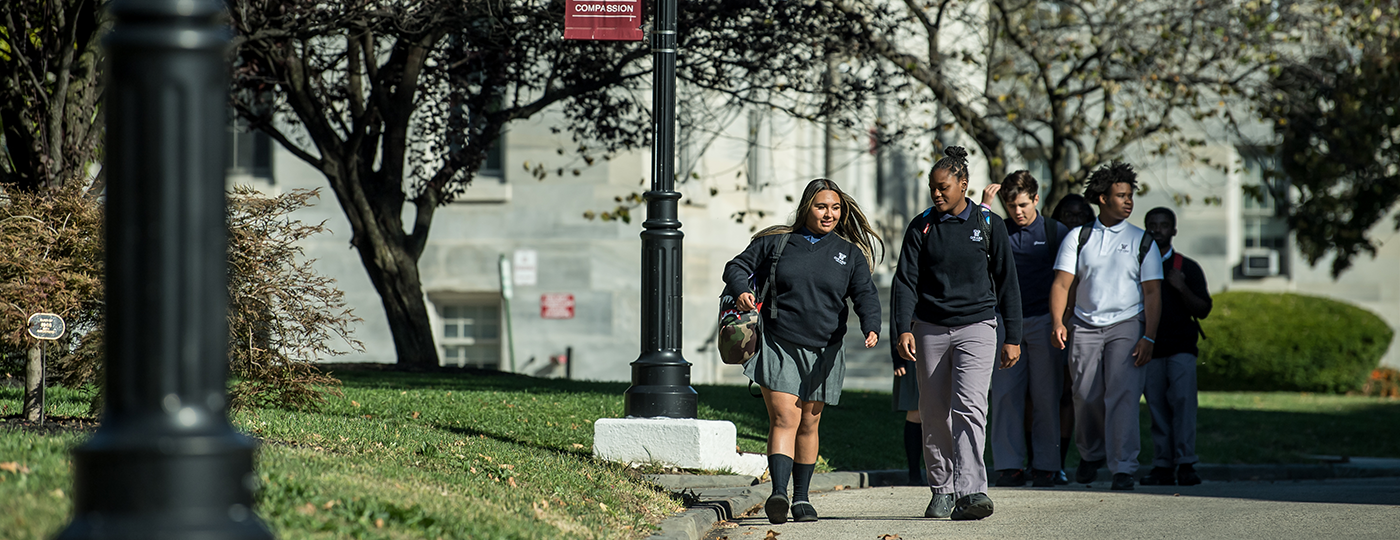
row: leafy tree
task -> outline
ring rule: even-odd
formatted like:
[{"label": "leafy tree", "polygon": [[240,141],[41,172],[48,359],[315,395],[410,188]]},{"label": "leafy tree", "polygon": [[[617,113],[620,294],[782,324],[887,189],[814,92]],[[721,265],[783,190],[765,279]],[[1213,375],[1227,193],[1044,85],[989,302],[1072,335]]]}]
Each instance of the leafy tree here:
[{"label": "leafy tree", "polygon": [[98,38],[111,25],[104,9],[108,0],[9,0],[0,4],[0,82],[0,125],[4,138],[0,151],[0,184],[8,191],[35,191],[74,182],[88,182],[88,168],[101,159],[102,117],[100,109],[104,86],[99,72],[105,56]]},{"label": "leafy tree", "polygon": [[335,393],[339,381],[315,367],[316,361],[345,353],[337,344],[362,351],[362,344],[352,336],[351,325],[358,322],[331,278],[317,274],[303,254],[300,242],[325,230],[322,224],[306,224],[287,217],[319,196],[318,190],[296,190],[273,197],[246,187],[236,187],[229,195],[229,367],[235,381],[231,390],[232,402],[235,407],[260,406],[304,408],[322,404],[326,392]]},{"label": "leafy tree", "polygon": [[1236,88],[1267,67],[1269,56],[1268,5],[1220,0],[1184,2],[1142,2],[1138,0],[989,0],[984,2],[863,0],[837,3],[843,11],[860,15],[867,30],[859,35],[859,50],[867,50],[919,85],[953,119],[941,129],[957,128],[973,138],[988,161],[993,179],[1003,178],[1016,149],[1026,149],[1049,165],[1050,204],[1082,183],[1094,166],[1119,158],[1133,145],[1150,145],[1156,155],[1185,151],[1204,143],[1184,136],[1183,125],[1230,114],[1224,100],[1236,95]]},{"label": "leafy tree", "polygon": [[[1321,5],[1335,14],[1330,23],[1316,30],[1315,53],[1280,65],[1257,97],[1257,112],[1271,126],[1277,143],[1278,169],[1267,184],[1278,201],[1292,199],[1286,210],[1300,252],[1313,265],[1332,253],[1331,273],[1335,278],[1351,266],[1360,253],[1375,255],[1377,244],[1368,232],[1400,203],[1400,59],[1400,10],[1395,2],[1355,1]],[[1395,229],[1400,229],[1400,216],[1396,217]]]},{"label": "leafy tree", "polygon": [[55,346],[48,347],[48,353],[64,357],[77,345],[85,334],[101,325],[103,302],[102,212],[100,204],[83,193],[80,186],[71,185],[32,193],[18,190],[11,192],[7,204],[0,204],[0,329],[0,346],[29,351],[26,382],[25,416],[32,421],[39,421],[40,411],[40,348],[45,344],[27,334],[29,316],[35,313],[53,313],[63,317],[68,330]]},{"label": "leafy tree", "polygon": [[[410,368],[436,366],[437,357],[417,266],[429,236],[436,209],[466,191],[489,150],[512,121],[530,118],[550,108],[561,112],[585,163],[648,142],[651,125],[644,90],[650,81],[650,47],[640,43],[561,41],[563,3],[551,0],[457,1],[453,0],[328,2],[309,0],[231,0],[236,56],[234,104],[240,115],[325,176],[351,227],[352,243],[383,302],[400,366]],[[825,43],[840,43],[845,16],[817,3],[740,0],[683,2],[679,11],[681,54],[678,76],[698,88],[725,92],[736,103],[761,103],[797,109],[779,89],[800,92],[828,91],[820,76],[827,67]],[[404,223],[405,205],[413,207],[413,219]],[[550,173],[538,164],[531,172],[539,177]],[[816,41],[816,47],[792,46]]]},{"label": "leafy tree", "polygon": [[[100,259],[82,260],[92,241],[100,242],[100,224],[72,219],[76,216],[100,216],[97,203],[81,198],[100,191],[101,177],[92,178],[88,169],[100,160],[103,133],[100,106],[103,88],[100,70],[104,56],[98,38],[110,25],[103,9],[107,0],[13,0],[0,3],[0,145],[0,189],[10,197],[4,241],[17,243],[13,255],[22,254],[42,260],[7,259],[1,272],[14,281],[3,284],[5,292],[0,294],[9,306],[4,317],[25,319],[35,311],[52,311],[82,325],[90,322],[90,310],[101,303],[100,285],[80,287],[75,281],[80,276],[101,280]],[[26,388],[26,416],[39,419],[39,375],[44,369],[39,342],[24,336],[11,335],[0,342],[27,349]],[[54,241],[53,249],[33,250],[50,244],[21,244],[27,241]],[[4,328],[25,329],[26,324]]]}]

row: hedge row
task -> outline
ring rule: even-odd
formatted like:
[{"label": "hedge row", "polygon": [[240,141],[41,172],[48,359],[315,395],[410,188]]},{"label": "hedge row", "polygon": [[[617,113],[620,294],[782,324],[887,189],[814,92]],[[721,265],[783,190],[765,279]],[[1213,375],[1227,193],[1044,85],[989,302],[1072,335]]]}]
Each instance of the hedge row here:
[{"label": "hedge row", "polygon": [[1202,340],[1198,371],[1198,385],[1201,390],[1246,391],[1302,391],[1343,393],[1360,389],[1389,346],[1394,332],[1379,316],[1350,304],[1322,298],[1289,294],[1226,292],[1213,296],[1214,307],[1210,316],[1201,322],[1206,339]]}]

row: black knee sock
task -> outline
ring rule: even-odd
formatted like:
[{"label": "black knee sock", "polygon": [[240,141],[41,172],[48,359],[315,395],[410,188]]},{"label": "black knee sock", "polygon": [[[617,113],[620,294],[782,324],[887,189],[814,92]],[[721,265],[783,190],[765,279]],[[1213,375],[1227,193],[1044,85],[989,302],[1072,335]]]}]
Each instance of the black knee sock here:
[{"label": "black knee sock", "polygon": [[786,495],[789,479],[794,468],[794,464],[793,459],[789,456],[778,454],[771,454],[768,456],[769,466],[769,470],[772,483],[772,493]]},{"label": "black knee sock", "polygon": [[1066,460],[1068,452],[1071,439],[1062,437],[1060,440],[1060,458],[1061,470],[1065,469],[1064,468],[1064,464]]},{"label": "black knee sock", "polygon": [[908,469],[909,473],[911,477],[919,474],[922,469],[921,465],[921,461],[923,449],[923,443],[922,424],[906,421],[904,425],[904,445]]},{"label": "black knee sock", "polygon": [[808,464],[794,463],[792,467],[793,502],[809,501],[809,488],[812,476],[815,469],[815,464]]}]

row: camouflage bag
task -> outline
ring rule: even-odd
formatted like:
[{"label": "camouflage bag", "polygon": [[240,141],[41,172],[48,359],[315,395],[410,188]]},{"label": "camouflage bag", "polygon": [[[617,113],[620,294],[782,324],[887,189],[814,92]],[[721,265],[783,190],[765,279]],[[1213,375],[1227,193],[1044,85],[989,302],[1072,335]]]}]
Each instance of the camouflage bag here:
[{"label": "camouflage bag", "polygon": [[[741,310],[737,305],[737,295],[725,293],[720,297],[719,326],[717,344],[721,359],[726,364],[743,364],[758,353],[762,339],[762,307],[776,275],[777,262],[787,243],[788,235],[783,235],[770,259],[770,270],[763,286],[756,299],[756,309],[752,311]],[[769,311],[776,317],[776,310]]]}]

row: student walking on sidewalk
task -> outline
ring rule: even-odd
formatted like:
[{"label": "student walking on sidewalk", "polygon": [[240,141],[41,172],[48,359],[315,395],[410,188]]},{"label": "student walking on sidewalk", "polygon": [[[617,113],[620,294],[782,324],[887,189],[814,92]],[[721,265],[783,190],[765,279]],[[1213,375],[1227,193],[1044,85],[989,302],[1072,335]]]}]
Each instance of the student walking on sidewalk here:
[{"label": "student walking on sidewalk", "polygon": [[988,482],[983,460],[988,391],[993,367],[997,360],[995,311],[999,308],[1005,321],[1005,343],[1001,352],[1001,367],[1013,366],[1020,357],[1021,309],[1015,266],[1010,252],[1006,227],[1002,220],[967,198],[968,168],[965,149],[953,145],[929,173],[929,185],[934,206],[912,220],[906,230],[892,289],[891,307],[899,356],[914,362],[918,375],[919,403],[929,484],[933,495],[924,516],[960,520],[982,519],[993,513],[993,503],[986,494]]},{"label": "student walking on sidewalk", "polygon": [[[983,195],[984,205],[998,196],[1010,217],[1007,227],[1019,285],[1022,314],[1022,360],[1011,368],[994,370],[992,377],[990,436],[994,467],[999,472],[994,484],[1001,487],[1023,487],[1029,475],[1034,487],[1053,487],[1056,473],[1060,470],[1060,400],[1065,362],[1060,350],[1053,347],[1048,299],[1054,276],[1054,262],[1068,228],[1037,210],[1039,184],[1028,171],[1021,170],[1008,175],[1001,184],[988,186]],[[1029,453],[1025,428],[1028,397],[1030,408]]]},{"label": "student walking on sidewalk", "polygon": [[[847,329],[847,298],[854,303],[867,349],[876,345],[881,322],[880,303],[871,277],[873,242],[882,242],[854,200],[830,180],[818,179],[809,183],[801,197],[793,225],[771,227],[756,234],[748,247],[726,265],[723,276],[729,292],[736,294],[739,309],[760,311],[763,318],[762,343],[758,353],[745,364],[745,374],[760,386],[770,421],[768,448],[772,493],[764,506],[769,520],[776,525],[787,521],[790,508],[794,521],[817,521],[817,512],[811,504],[808,491],[819,452],[819,425],[824,406],[839,403],[845,371],[842,341]],[[771,283],[769,298],[756,299],[749,277],[758,283]],[[793,489],[791,501],[786,494],[790,475]]]},{"label": "student walking on sidewalk", "polygon": [[1143,392],[1145,366],[1151,361],[1158,323],[1162,265],[1148,233],[1126,222],[1132,211],[1136,176],[1129,164],[1115,162],[1094,171],[1088,178],[1084,197],[1101,208],[1096,222],[1073,229],[1062,245],[1055,265],[1056,275],[1050,298],[1050,314],[1064,314],[1071,288],[1077,283],[1072,321],[1054,318],[1053,338],[1057,348],[1070,347],[1069,358],[1076,415],[1077,441],[1080,458],[1075,480],[1080,483],[1091,483],[1105,462],[1113,475],[1112,490],[1132,490],[1140,447],[1139,402]]},{"label": "student walking on sidewalk", "polygon": [[1201,483],[1200,476],[1193,470],[1198,458],[1195,453],[1197,406],[1197,338],[1201,331],[1198,320],[1208,316],[1213,306],[1203,271],[1197,263],[1174,250],[1172,240],[1177,233],[1176,216],[1170,209],[1159,207],[1147,212],[1145,224],[1160,250],[1163,273],[1167,286],[1162,287],[1161,314],[1157,345],[1153,350],[1153,361],[1147,365],[1145,393],[1152,421],[1151,433],[1154,447],[1153,470],[1140,481],[1144,485],[1195,485]]}]

